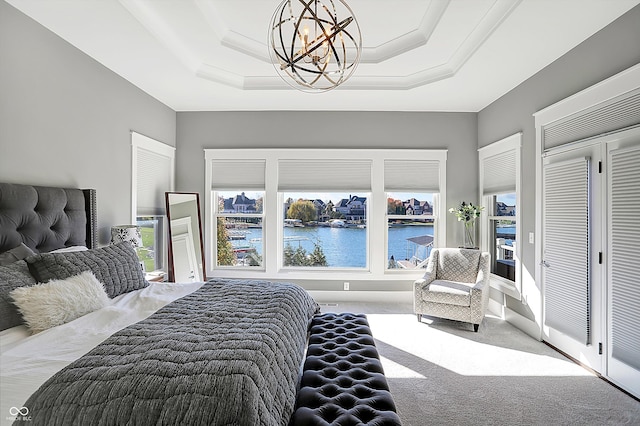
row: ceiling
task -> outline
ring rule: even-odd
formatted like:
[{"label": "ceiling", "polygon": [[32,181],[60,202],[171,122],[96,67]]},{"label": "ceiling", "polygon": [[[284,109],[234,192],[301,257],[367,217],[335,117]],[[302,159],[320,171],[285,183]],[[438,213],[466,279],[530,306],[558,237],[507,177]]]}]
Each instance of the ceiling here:
[{"label": "ceiling", "polygon": [[293,89],[280,79],[270,61],[267,46],[268,27],[279,0],[5,0],[15,7],[144,91],[177,111],[264,110],[443,111],[479,111],[558,58],[640,2],[636,0],[394,0],[347,0],[359,23],[363,41],[362,60],[352,77],[340,87],[326,93],[310,94]]}]

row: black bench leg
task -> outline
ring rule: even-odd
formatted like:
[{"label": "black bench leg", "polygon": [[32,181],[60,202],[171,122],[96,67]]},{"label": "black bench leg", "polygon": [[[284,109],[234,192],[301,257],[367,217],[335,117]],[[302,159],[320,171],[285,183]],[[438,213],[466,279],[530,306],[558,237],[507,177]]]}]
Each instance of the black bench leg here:
[{"label": "black bench leg", "polygon": [[479,326],[481,324],[473,324],[474,332],[478,332]]}]

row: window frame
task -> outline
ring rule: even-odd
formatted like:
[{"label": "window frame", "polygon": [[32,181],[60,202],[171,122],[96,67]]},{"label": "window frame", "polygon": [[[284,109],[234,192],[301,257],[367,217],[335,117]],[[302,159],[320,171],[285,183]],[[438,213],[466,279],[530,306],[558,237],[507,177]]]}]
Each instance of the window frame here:
[{"label": "window frame", "polygon": [[[522,298],[522,263],[521,258],[523,239],[522,240],[521,217],[521,159],[522,131],[492,143],[478,150],[479,156],[479,197],[485,214],[481,215],[480,226],[480,246],[482,251],[491,252],[492,259],[496,256],[491,250],[492,245],[489,241],[491,233],[491,221],[501,217],[493,215],[495,196],[505,193],[515,192],[516,198],[516,213],[511,220],[515,221],[516,231],[516,243],[513,255],[515,266],[515,278],[514,282],[493,273],[490,277],[490,286],[518,300]],[[490,158],[510,151],[515,151],[515,191],[483,193],[485,180],[483,163]]]},{"label": "window frame", "polygon": [[[369,279],[392,280],[398,277],[398,271],[388,271],[386,267],[387,237],[386,192],[384,186],[384,161],[389,159],[405,161],[420,159],[431,161],[438,161],[439,193],[438,211],[434,212],[435,220],[434,232],[435,236],[434,246],[446,246],[446,169],[447,149],[399,149],[395,150],[385,149],[362,150],[358,149],[205,149],[205,236],[205,251],[207,258],[208,274],[223,277],[236,277],[277,279],[329,279],[332,274],[338,279]],[[367,261],[368,267],[355,269],[347,268],[283,268],[283,252],[279,249],[283,246],[284,228],[281,223],[284,216],[283,207],[284,201],[278,187],[278,162],[282,160],[307,160],[311,158],[321,161],[370,160],[372,165],[370,175],[371,191],[367,201]],[[263,209],[263,270],[259,271],[238,268],[214,269],[215,228],[212,213],[214,209],[212,160],[265,160],[265,190]],[[311,188],[305,192],[344,192],[339,190]],[[416,279],[424,272],[420,270],[408,270],[408,274],[413,273]],[[353,192],[367,192],[354,187]]]},{"label": "window frame", "polygon": [[[169,164],[166,177],[169,183],[169,187],[164,191],[173,191],[175,184],[175,147],[166,144],[131,130],[132,163],[131,212],[131,223],[136,224],[139,217],[146,217],[150,216],[159,218],[159,229],[155,231],[160,236],[159,241],[155,241],[157,254],[161,260],[160,269],[166,272],[168,261],[168,229],[165,208],[166,207],[164,194],[154,207],[154,211],[139,211],[138,200],[138,186],[140,179],[141,171],[138,167],[138,160],[141,153],[145,151],[157,156],[165,157]],[[158,258],[154,263],[158,266]],[[156,165],[150,165],[152,168]]]}]

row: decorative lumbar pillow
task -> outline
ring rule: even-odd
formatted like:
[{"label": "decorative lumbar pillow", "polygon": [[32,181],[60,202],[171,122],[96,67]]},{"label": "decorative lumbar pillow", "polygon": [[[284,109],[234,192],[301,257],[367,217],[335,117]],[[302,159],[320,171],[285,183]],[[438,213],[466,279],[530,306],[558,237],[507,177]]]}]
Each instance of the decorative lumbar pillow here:
[{"label": "decorative lumbar pillow", "polygon": [[33,256],[26,259],[31,273],[39,282],[46,282],[53,279],[60,280],[80,273],[86,270],[92,271],[99,281],[104,284],[105,289],[110,298],[132,291],[147,287],[149,284],[146,280],[136,253],[129,242],[121,242],[108,246],[84,251],[60,253],[44,253]]},{"label": "decorative lumbar pillow", "polygon": [[56,326],[64,324],[99,309],[108,306],[111,302],[102,285],[91,271],[85,271],[78,275],[73,276],[63,280],[56,280],[27,287],[21,287],[13,290],[10,294],[23,317],[25,323],[34,334]]},{"label": "decorative lumbar pillow", "polygon": [[0,254],[0,266],[5,266],[28,257],[36,253],[23,243],[20,244],[20,245],[3,253]]},{"label": "decorative lumbar pillow", "polygon": [[50,251],[49,253],[54,253],[73,252],[82,251],[86,251],[89,249],[85,246],[68,246],[70,247],[65,247],[58,249]]},{"label": "decorative lumbar pillow", "polygon": [[13,300],[10,295],[11,291],[19,287],[36,285],[36,279],[30,274],[26,262],[22,260],[6,266],[0,266],[0,331],[23,324],[23,320],[15,305],[13,304]]}]

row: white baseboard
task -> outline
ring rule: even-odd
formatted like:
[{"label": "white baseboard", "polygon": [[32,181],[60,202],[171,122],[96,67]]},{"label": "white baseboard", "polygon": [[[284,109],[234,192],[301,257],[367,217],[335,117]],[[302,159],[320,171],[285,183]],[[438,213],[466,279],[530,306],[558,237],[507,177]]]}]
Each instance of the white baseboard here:
[{"label": "white baseboard", "polygon": [[489,301],[487,309],[488,312],[502,319],[504,319],[504,305],[490,298]]},{"label": "white baseboard", "polygon": [[536,322],[531,320],[508,308],[504,306],[504,319],[513,325],[533,338],[537,340],[541,341],[541,331],[539,327]]},{"label": "white baseboard", "polygon": [[328,291],[308,290],[309,294],[313,297],[315,301],[319,303],[342,302],[381,302],[404,303],[413,303],[413,291]]}]

